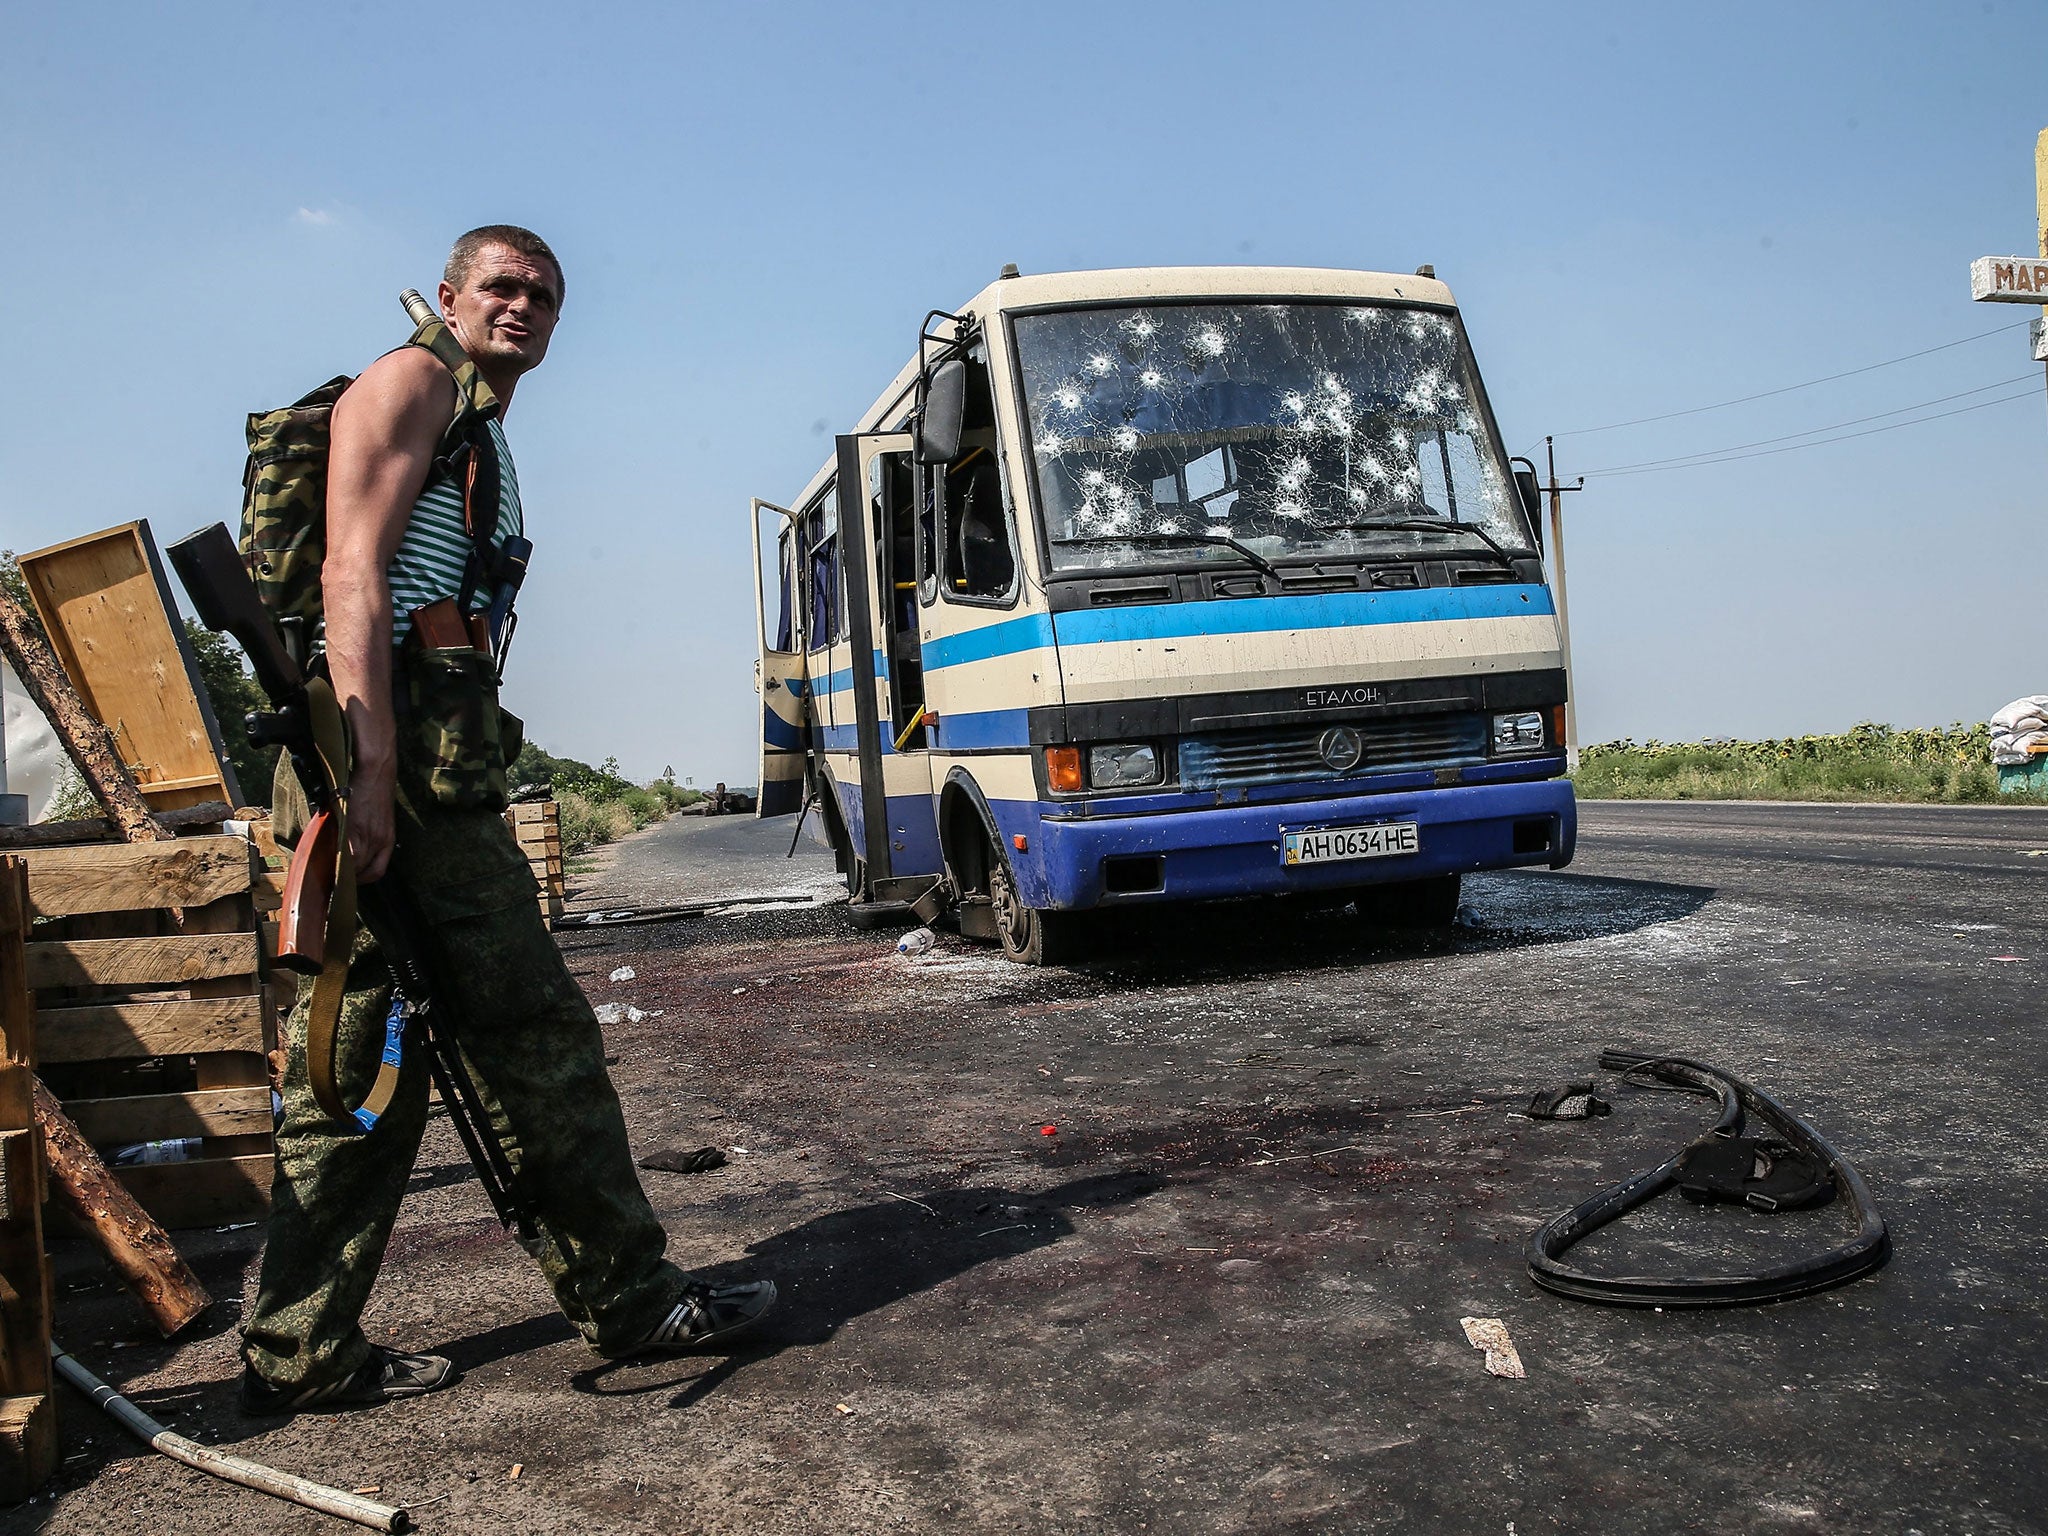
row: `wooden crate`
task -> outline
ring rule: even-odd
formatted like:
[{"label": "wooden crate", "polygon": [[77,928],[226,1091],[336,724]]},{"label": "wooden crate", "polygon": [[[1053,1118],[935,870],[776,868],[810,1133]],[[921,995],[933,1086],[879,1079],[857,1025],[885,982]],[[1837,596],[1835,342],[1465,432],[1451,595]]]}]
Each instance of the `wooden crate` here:
[{"label": "wooden crate", "polygon": [[278,947],[278,920],[289,867],[289,853],[276,842],[269,812],[263,812],[247,822],[237,822],[234,827],[244,827],[255,852],[255,868],[252,898],[268,977],[265,986],[275,1018],[282,1020],[289,1015],[298,994],[298,977],[292,972],[274,965]]},{"label": "wooden crate", "polygon": [[89,711],[106,726],[148,805],[158,812],[220,800],[239,805],[240,793],[147,522],[137,521],[19,556],[19,566],[60,663]]},{"label": "wooden crate", "polygon": [[168,1228],[259,1218],[267,1213],[272,1164],[272,1113],[266,1053],[276,1042],[275,1015],[265,991],[267,969],[252,896],[259,861],[248,838],[218,834],[142,844],[90,844],[27,852],[30,912],[40,921],[26,950],[26,976],[34,998],[37,1050],[43,1078],[90,1141],[103,1150],[151,1140],[202,1137],[201,1156],[190,1160],[119,1168],[117,1173],[142,1205]]},{"label": "wooden crate", "polygon": [[0,1504],[18,1504],[54,1474],[59,1460],[50,1361],[51,1278],[43,1244],[41,1208],[45,1185],[41,1138],[33,1109],[34,1017],[26,976],[25,943],[29,929],[26,865],[18,858],[0,857]]},{"label": "wooden crate", "polygon": [[506,811],[506,819],[527,858],[540,890],[540,903],[544,917],[551,923],[562,914],[566,901],[565,872],[557,803],[551,799],[517,803]]}]

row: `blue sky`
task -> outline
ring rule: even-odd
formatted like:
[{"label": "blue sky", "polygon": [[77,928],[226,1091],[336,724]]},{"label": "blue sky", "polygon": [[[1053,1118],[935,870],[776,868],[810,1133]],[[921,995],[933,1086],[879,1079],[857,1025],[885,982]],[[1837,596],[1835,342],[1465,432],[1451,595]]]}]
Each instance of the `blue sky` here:
[{"label": "blue sky", "polygon": [[1619,432],[1561,434],[1764,391],[2025,321],[2032,309],[1968,302],[1968,260],[2032,248],[2032,142],[2048,119],[2048,4],[1406,7],[1318,4],[534,6],[512,1],[468,14],[383,5],[14,7],[0,59],[0,268],[7,302],[0,382],[0,543],[22,550],[145,514],[163,541],[238,510],[242,415],[362,365],[406,334],[396,291],[431,283],[453,234],[498,219],[538,228],[563,255],[570,292],[552,358],[523,386],[508,422],[538,550],[507,698],[550,750],[708,779],[751,780],[754,708],[747,497],[789,497],[907,355],[919,317],[974,293],[999,269],[1250,262],[1406,270],[1430,261],[1458,294],[1506,438],[1518,450],[1556,432],[1566,475],[1798,433],[2018,377],[2027,398],[1849,442],[1703,469],[1594,479],[1566,511],[1581,736],[1690,738],[1982,718],[2017,694],[2048,691],[2041,594],[2048,558],[2048,408],[2021,329],[1805,391]]}]

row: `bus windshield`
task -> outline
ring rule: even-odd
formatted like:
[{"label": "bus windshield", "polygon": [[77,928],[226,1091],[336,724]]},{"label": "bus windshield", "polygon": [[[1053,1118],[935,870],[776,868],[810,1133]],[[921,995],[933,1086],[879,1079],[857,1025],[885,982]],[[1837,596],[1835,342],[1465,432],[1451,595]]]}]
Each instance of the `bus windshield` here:
[{"label": "bus windshield", "polygon": [[1297,559],[1439,557],[1468,548],[1483,559],[1532,544],[1483,410],[1475,375],[1454,315],[1406,306],[1297,302],[1162,304],[1018,315],[1015,332],[1040,498],[1054,571],[1175,562],[1256,563]]}]

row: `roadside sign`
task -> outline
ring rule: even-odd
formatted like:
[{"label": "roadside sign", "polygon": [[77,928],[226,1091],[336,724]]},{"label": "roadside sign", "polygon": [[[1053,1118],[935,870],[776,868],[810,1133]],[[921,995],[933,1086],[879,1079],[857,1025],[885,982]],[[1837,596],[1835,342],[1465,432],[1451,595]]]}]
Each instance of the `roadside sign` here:
[{"label": "roadside sign", "polygon": [[2033,359],[2038,362],[2048,362],[2048,321],[2037,319],[2030,324],[2030,335]]},{"label": "roadside sign", "polygon": [[1972,300],[2048,304],[2048,257],[1988,256],[1975,259],[1971,267]]}]

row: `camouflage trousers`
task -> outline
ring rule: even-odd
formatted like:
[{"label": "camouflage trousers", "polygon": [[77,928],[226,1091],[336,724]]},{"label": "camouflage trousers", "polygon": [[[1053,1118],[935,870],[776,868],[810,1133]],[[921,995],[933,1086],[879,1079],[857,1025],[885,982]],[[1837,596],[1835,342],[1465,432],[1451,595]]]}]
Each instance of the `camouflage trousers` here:
[{"label": "camouflage trousers", "polygon": [[[427,799],[401,772],[395,853],[384,880],[402,882],[422,916],[436,973],[460,1004],[459,1045],[538,1231],[528,1244],[564,1313],[595,1351],[621,1353],[651,1331],[676,1301],[688,1277],[662,1257],[667,1238],[639,1183],[595,1018],[541,918],[535,883],[510,831],[495,812],[447,810]],[[319,1385],[350,1374],[367,1360],[369,1345],[359,1325],[420,1146],[428,1114],[429,1073],[422,1044],[408,1050],[396,1096],[366,1135],[334,1123],[313,1101],[304,1036],[311,988],[307,981],[292,1012],[271,1216],[258,1293],[244,1323],[243,1357],[263,1378],[277,1385]],[[391,994],[374,940],[361,933],[354,951],[337,1043],[337,1075],[348,1103],[360,1102],[376,1072]],[[298,786],[285,769],[279,775],[281,825]]]}]

